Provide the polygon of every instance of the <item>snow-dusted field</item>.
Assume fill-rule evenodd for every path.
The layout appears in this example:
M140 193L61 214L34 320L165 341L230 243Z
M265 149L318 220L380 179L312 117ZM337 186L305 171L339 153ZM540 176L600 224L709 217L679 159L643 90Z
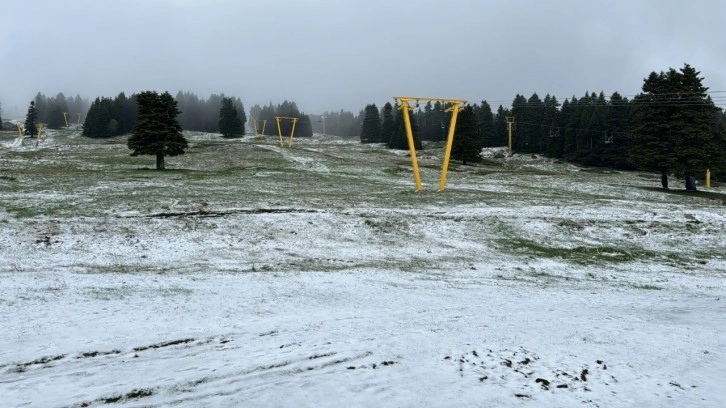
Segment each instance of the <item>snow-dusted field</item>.
M89 140L74 132L51 132L39 145L18 143L13 132L0 132L0 407L243 407L517 407L723 407L726 354L726 190L719 186L694 194L659 191L658 175L584 169L531 155L497 159L487 150L485 162L474 166L451 165L446 192L437 192L442 146L419 152L425 191L415 192L407 154L329 136L297 141L292 148L280 149L275 138L227 140L209 134L191 134L188 154L167 159L167 172L152 171L153 157L129 157L124 139Z

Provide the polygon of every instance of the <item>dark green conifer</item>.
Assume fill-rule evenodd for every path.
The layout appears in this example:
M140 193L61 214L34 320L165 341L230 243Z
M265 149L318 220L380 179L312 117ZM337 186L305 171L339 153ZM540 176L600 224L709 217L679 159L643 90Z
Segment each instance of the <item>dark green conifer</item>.
M182 134L182 129L176 118L180 112L177 108L177 103L171 95L167 92L160 94L154 91L145 91L136 95L137 109L137 120L133 133L129 138L127 144L132 151L131 156L144 155L156 155L156 169L160 170L165 168L164 156L174 156L183 154L189 144Z
M239 117L237 109L234 105L231 98L222 98L220 111L219 112L219 131L225 138L242 137L243 134L242 123Z
M379 111L375 104L370 104L365 107L363 122L361 127L360 138L362 143L378 143L381 139L381 124Z

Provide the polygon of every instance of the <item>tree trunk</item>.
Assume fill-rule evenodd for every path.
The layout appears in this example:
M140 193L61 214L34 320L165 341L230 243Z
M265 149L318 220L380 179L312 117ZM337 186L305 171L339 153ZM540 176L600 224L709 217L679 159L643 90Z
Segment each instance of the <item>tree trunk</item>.
M163 170L165 169L164 158L164 154L162 153L157 153L156 156L156 169L159 170Z

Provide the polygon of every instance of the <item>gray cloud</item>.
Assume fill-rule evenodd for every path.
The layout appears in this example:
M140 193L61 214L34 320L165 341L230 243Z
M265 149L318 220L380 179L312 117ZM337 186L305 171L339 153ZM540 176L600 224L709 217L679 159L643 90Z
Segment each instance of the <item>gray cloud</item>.
M554 94L561 100L590 91L631 95L637 93L649 72L681 67L686 61L701 71L711 91L726 91L726 41L720 20L726 13L726 2L715 0L674 1L644 0L483 1L471 0L432 1L350 0L208 0L68 0L9 0L0 4L3 23L0 27L0 76L3 80L0 96L4 112L12 105L24 108L37 91L52 96L59 92L90 98L135 92L147 89L196 92L201 98L217 92L240 97L247 106L293 100L307 113L344 109L356 112L369 102L384 103L396 95L443 97L508 104L515 94Z

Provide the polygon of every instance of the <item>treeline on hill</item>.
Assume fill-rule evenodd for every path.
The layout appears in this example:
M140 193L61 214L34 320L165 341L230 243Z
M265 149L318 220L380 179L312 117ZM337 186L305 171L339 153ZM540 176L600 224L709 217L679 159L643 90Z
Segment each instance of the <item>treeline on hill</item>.
M321 115L310 115L313 125L313 129L315 133L339 136L344 137L358 137L360 133L363 116L363 110L357 116L348 111L341 110L337 112L326 112Z
M240 122L241 128L238 135L244 134L244 127L247 120L244 111L244 106L239 98L227 97L223 94L214 94L205 100L192 93L179 91L175 98L181 112L177 119L182 128L188 130L215 133L219 132L223 101L231 102L236 119ZM136 93L128 97L122 92L114 98L104 97L97 97L91 105L85 118L83 135L90 137L110 137L125 134L132 131L136 122L137 110ZM225 114L231 113L227 109ZM223 127L226 121L222 121Z
M295 102L284 101L284 102L275 106L271 103L265 106L253 105L250 110L250 117L257 122L257 133L272 136L278 136L278 130L276 117L289 118L298 118L295 124L294 136L299 137L312 137L313 133L312 123L309 115L299 110ZM291 134L292 130L293 120L285 119L281 119L279 132L284 136Z
M47 128L54 129L59 129L68 125L76 125L82 121L90 105L88 99L84 99L77 95L74 97L66 97L63 93L59 93L54 97L48 97L39 92L32 101L37 115L37 123L43 123Z
M656 171L665 174L704 174L708 168L717 179L726 180L726 114L716 107L696 69L686 64L682 69L658 73L653 72L645 79L642 92L630 100L616 92L607 97L602 93L588 92L581 98L573 97L560 103L555 96L547 95L542 100L536 92L528 98L517 93L510 108L500 106L495 113L486 101L468 105L460 111L457 121L452 158L473 161L480 160L479 153L483 147L508 146L507 117L513 118L512 147L515 153L538 154L591 166ZM385 143L392 148L408 149L399 106L386 103L380 111L374 103L365 108L360 134L362 143ZM446 137L451 116L448 104L428 102L414 108L410 115L415 141L443 141Z

